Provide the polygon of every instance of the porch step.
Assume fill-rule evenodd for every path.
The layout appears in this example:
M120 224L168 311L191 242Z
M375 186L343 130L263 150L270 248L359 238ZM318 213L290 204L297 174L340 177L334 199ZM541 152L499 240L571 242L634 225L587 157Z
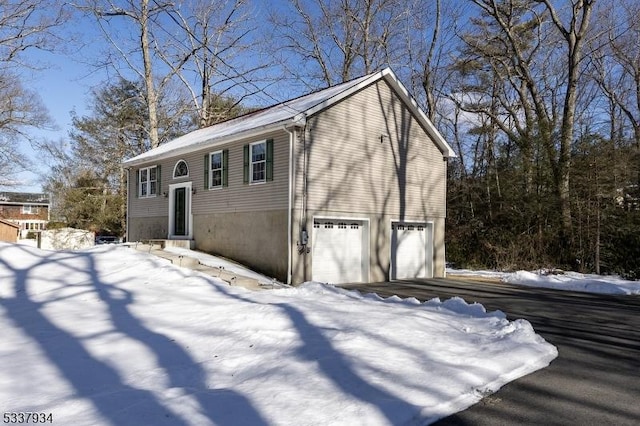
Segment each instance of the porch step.
M198 259L169 252L162 249L165 247L175 247L188 248L184 245L169 245L165 246L165 244L182 243L189 243L189 240L146 240L126 245L137 250L143 251L169 261L176 266L188 268L222 280L233 286L239 286L253 290L259 290L275 288L275 284L270 284L260 283L257 279L246 277L241 275L227 270L222 267L218 267L208 266L200 263Z
M169 261L173 264L177 266L189 268L193 268L200 264L197 259L164 251L161 246L153 243L147 244L139 243L132 247L138 250L143 251L164 259Z
M164 247L171 247L187 249L192 250L195 248L195 241L193 240L177 240L173 239L175 240L164 240Z

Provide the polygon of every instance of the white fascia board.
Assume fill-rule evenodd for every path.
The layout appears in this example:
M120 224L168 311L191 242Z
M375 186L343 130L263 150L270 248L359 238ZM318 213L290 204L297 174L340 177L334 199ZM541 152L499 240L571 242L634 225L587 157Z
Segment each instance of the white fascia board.
M127 168L149 163L155 162L169 158L180 156L197 151L209 148L214 148L220 145L229 143L241 139L256 137L260 135L278 130L282 130L284 124L286 126L291 124L292 120L289 119L257 128L251 129L244 131L211 139L206 139L200 142L194 143L155 155L149 155L139 159L133 158L129 160L125 160L122 164Z
M444 157L449 158L453 158L457 157L454 151L441 134L435 127L431 121L418 105L414 98L409 93L405 87L397 78L390 68L386 68L381 72L386 81L392 86L401 97L405 103L425 128L436 144L440 149Z
M357 83L320 103L285 120L281 120L264 126L243 131L213 139L207 139L155 155L140 154L140 159L135 158L122 162L127 167L148 163L167 158L183 155L190 152L216 146L236 140L255 136L275 130L282 129L283 125L289 127L301 127L305 125L307 117L323 110L381 79L385 79L396 91L415 116L424 127L440 149L444 157L456 157L455 153L418 105L389 67L362 79Z
M351 87L331 98L296 116L293 121L298 120L302 122L308 117L336 103L358 91L381 79L385 79L395 90L400 96L409 109L424 127L432 138L442 153L444 158L458 157L453 150L416 102L405 87L397 78L390 68L386 68L371 75L357 84Z
M389 71L391 69L387 68L379 72L372 74L368 77L357 84L354 85L319 104L295 116L294 121L298 120L301 121L314 114L325 109L358 91L368 86L383 77L385 72Z

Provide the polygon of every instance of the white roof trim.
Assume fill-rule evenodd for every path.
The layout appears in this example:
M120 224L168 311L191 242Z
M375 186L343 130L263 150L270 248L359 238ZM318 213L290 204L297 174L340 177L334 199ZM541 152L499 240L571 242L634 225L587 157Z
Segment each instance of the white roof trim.
M451 147L422 110L403 84L399 81L391 69L388 67L380 71L370 75L359 83L350 87L337 95L328 99L303 113L296 116L294 122L312 115L334 104L360 90L379 80L384 79L392 86L419 121L425 128L445 157L455 157L457 156Z
M179 147L168 151L159 152L156 154L153 153L153 149L133 158L124 161L123 164L129 167L148 163L167 158L181 156L199 150L208 149L212 149L220 145L242 139L249 138L282 129L283 125L287 125L291 120L282 121L259 127L215 138L206 138L198 142ZM189 133L186 135L192 135L202 130L207 130L210 128L202 128ZM175 141L181 138L176 138Z
M390 68L386 68L381 72L386 81L390 83L396 90L409 108L420 121L441 151L444 157L452 158L457 156L454 151L416 102L402 83L397 78Z
M381 71L332 87L266 108L262 110L205 128L193 131L156 148L125 161L123 165L132 166L151 162L169 157L179 156L197 150L213 147L236 140L255 136L280 129L284 126L303 126L308 117L325 109L364 88L382 79L391 85L434 141L442 153L444 157L456 157L455 153L418 105L390 68L386 68Z

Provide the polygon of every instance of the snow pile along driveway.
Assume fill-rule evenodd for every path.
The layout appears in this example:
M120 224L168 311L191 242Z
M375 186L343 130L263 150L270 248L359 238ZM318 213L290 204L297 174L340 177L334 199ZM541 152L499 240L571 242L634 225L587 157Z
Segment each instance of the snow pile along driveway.
M534 287L539 287L591 293L602 294L631 295L640 295L640 281L633 281L625 280L617 276L604 276L592 274L583 274L575 272L549 273L545 271L530 272L526 271L517 271L503 278L503 281L510 283Z
M481 305L468 305L460 299L422 303L414 299L380 298L311 283L295 289L252 292L170 264L146 254L122 247L104 246L77 252L45 252L34 248L0 243L0 327L3 333L0 348L0 405L4 412L34 412L52 414L53 424L96 425L195 425L226 424L331 425L424 424L467 407L508 382L545 366L558 355L556 349L534 333L528 321L508 321L501 312L486 313Z
M447 268L447 274L456 276L473 278L494 279L507 283L533 287L547 288L559 290L583 292L598 294L627 295L640 295L640 281L627 280L615 275L605 275L585 274L569 271L547 271L549 270L507 272L480 270L457 269Z

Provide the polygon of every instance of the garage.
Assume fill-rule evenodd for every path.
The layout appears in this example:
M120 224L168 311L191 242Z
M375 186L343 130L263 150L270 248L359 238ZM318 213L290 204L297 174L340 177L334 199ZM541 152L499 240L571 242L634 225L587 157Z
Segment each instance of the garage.
M395 280L400 279L423 278L429 278L433 277L433 223L420 223L392 222L391 227L391 264L390 279Z
M368 222L361 220L339 219L320 219L314 218L312 240L312 279L316 281L336 284L362 282L368 278L368 253L366 249L368 242Z

